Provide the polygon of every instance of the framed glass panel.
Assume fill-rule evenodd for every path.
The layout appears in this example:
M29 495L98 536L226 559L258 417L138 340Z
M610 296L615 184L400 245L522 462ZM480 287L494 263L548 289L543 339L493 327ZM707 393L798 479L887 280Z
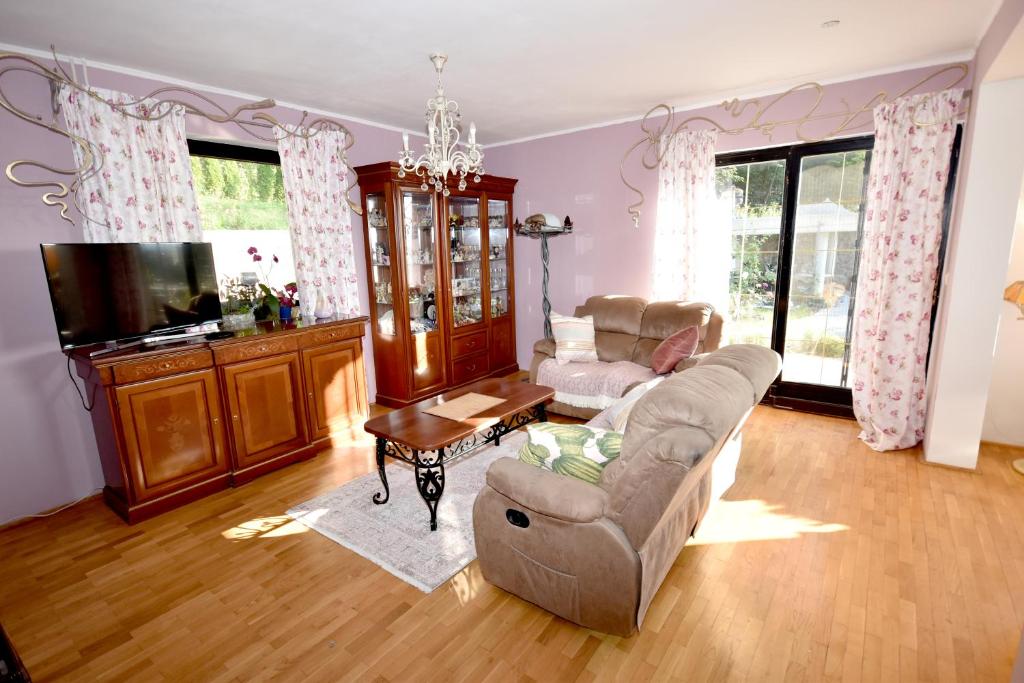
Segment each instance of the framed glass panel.
M408 307L410 332L414 335L437 330L436 284L437 276L435 257L437 250L437 227L435 223L434 193L403 190L401 194L402 202L404 248L405 254L405 271L408 289Z
M393 336L395 332L392 281L392 265L390 249L390 232L385 205L384 193L371 193L366 196L369 246L371 261L371 275L376 314L375 326L379 334Z
M481 322L483 318L482 295L481 289L482 253L480 201L474 198L452 196L448 198L449 206L449 226L451 255L452 321L456 328Z
M490 293L490 317L495 318L507 315L509 311L508 289L509 285L508 241L509 237L509 202L502 200L488 200L488 253Z

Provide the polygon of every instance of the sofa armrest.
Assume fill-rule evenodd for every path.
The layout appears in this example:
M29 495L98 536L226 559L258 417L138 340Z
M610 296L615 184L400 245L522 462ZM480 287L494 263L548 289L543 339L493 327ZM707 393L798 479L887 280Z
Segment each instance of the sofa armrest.
M555 340L551 338L544 338L536 341L533 347L534 353L542 354L552 358L555 358Z
M548 471L513 458L500 458L489 466L486 477L487 484L496 491L526 508L543 515L569 522L591 522L604 516L608 499L607 493L600 487L577 479Z
M704 359L708 357L711 353L700 353L683 359L678 362L674 368L673 372L678 372L695 367Z

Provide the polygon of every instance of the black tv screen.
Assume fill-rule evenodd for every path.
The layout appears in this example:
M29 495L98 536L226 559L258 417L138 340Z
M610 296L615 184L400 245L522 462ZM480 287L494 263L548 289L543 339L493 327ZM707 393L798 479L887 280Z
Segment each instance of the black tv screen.
M126 340L222 319L212 247L209 243L136 243L84 244L40 244L60 342L63 349L119 340Z

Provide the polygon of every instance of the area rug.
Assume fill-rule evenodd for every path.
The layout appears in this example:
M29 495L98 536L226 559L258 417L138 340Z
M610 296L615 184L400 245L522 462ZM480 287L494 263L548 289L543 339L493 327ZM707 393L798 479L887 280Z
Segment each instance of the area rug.
M437 531L429 531L429 510L416 489L412 467L394 463L386 466L391 498L386 504L378 505L371 501L372 494L383 490L378 474L373 471L334 490L291 508L286 513L294 519L380 566L404 581L429 594L476 558L472 519L472 507L478 492L484 487L487 467L496 459L516 452L506 448L506 442L499 448L486 446L445 466L445 489L437 510Z

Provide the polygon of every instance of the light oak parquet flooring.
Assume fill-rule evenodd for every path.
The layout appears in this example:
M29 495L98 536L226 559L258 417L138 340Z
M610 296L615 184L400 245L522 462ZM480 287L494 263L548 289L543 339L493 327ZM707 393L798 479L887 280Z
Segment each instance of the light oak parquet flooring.
M370 562L283 517L285 509L373 469L372 441L363 440L132 527L126 526L98 500L0 531L0 617L35 680L400 681L784 680L788 681L1007 680L1024 623L1024 481L1008 467L1015 450L985 444L976 474L923 465L916 450L877 455L858 442L853 422L759 407L746 427L738 482L709 516L670 572L639 635L623 640L576 627L483 582L475 562L435 593L426 596Z

